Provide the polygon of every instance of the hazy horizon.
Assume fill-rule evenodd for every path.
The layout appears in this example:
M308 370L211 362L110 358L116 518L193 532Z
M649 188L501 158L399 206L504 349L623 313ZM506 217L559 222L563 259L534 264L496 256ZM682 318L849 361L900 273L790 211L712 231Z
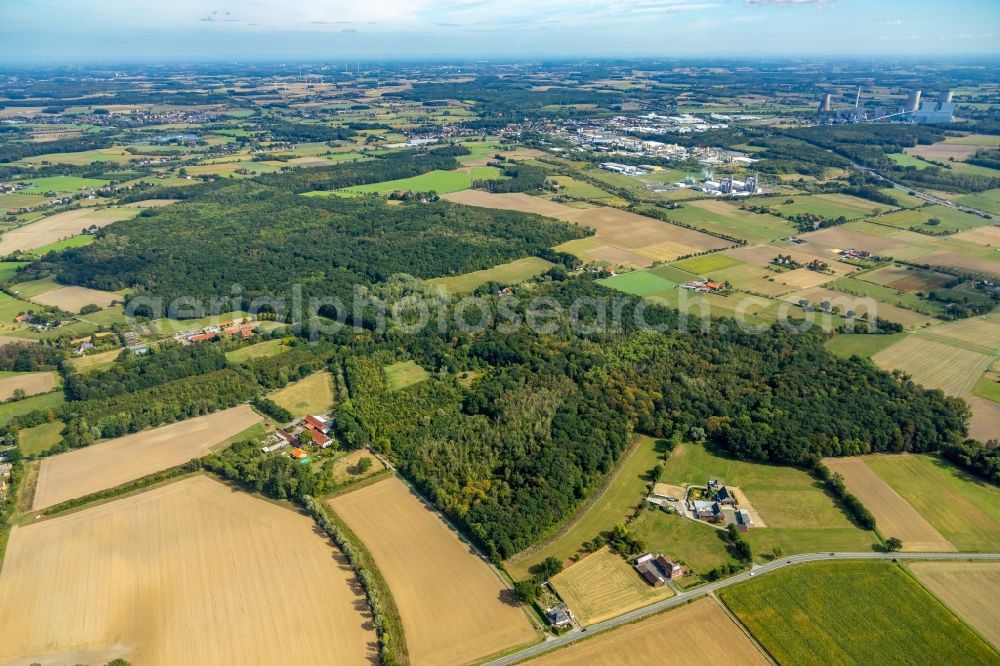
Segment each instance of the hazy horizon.
M515 0L502 5L476 0L415 1L375 0L360 5L339 0L322 4L301 0L280 2L219 0L209 4L192 0L148 3L141 11L125 0L100 0L82 3L65 0L7 0L0 32L0 64L180 61L377 60L626 57L698 58L848 57L912 59L942 57L966 59L999 56L1000 4L989 0L945 2L890 0L878 3L855 0L647 0L620 2L609 0L547 0L541 3Z

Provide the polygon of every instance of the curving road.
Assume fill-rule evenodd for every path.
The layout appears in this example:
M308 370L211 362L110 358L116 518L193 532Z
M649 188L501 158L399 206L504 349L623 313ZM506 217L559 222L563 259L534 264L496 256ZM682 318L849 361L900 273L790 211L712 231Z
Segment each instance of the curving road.
M754 565L751 570L725 579L705 584L697 588L606 621L589 626L586 630L576 630L489 662L484 666L502 666L514 664L604 631L656 614L664 610L690 601L731 585L790 566L807 562L841 560L1000 560L1000 553L895 553L864 552L860 553L817 553L788 556L762 565Z
M894 188L910 194L930 203L941 205L956 209L967 213L974 214L985 219L995 220L999 219L991 213L932 195L926 193L916 189L899 184L883 176L873 169L852 162L852 166L868 173L872 175Z

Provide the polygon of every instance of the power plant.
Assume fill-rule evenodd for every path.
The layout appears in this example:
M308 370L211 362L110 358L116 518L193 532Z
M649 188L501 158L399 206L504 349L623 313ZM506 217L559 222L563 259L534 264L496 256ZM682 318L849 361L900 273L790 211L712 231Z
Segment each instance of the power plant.
M881 107L861 107L861 90L859 86L854 106L846 109L833 109L832 95L828 93L822 95L817 114L821 122L828 124L852 124L876 122L941 123L948 123L953 121L956 104L953 100L953 92L949 90L940 92L936 101L922 100L922 90L910 91L906 100L897 111L888 113Z

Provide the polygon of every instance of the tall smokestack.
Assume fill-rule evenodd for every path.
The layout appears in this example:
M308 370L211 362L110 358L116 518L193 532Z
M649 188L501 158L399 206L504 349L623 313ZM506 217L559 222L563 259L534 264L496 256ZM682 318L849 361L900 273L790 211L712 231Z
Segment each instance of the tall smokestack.
M820 113L829 113L832 108L832 98L831 94L824 94L821 99L819 109Z
M916 90L910 92L903 110L906 112L915 112L919 108L921 99L921 90Z

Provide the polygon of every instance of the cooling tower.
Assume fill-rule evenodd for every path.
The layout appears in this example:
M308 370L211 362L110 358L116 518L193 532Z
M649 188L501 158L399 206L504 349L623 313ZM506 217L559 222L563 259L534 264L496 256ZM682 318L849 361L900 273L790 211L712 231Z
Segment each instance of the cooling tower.
M903 111L906 112L914 112L919 108L921 99L921 90L914 90L916 91L911 91L904 106Z

